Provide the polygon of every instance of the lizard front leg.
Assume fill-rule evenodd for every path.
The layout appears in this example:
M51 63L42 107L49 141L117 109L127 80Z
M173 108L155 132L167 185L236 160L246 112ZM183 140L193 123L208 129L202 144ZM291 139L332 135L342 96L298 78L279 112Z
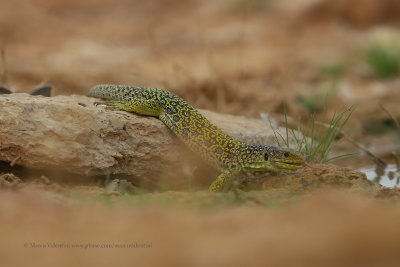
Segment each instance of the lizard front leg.
M221 173L211 184L209 187L209 191L214 192L218 192L222 191L230 180L234 178L234 176L241 170L239 169L236 169L232 170L226 170Z

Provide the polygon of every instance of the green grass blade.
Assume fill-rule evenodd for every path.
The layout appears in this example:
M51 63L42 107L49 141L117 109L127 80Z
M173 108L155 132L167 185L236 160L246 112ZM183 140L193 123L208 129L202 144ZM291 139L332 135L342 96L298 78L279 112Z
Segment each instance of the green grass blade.
M326 163L332 162L336 161L341 160L355 156L360 155L360 152L356 152L354 153L350 153L341 155L334 157L331 158L326 161Z

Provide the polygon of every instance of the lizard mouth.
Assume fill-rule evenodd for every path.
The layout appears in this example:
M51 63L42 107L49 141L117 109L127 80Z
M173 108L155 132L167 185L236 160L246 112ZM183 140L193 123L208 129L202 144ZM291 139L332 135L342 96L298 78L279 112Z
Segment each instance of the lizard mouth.
M313 166L306 162L302 160L296 160L294 161L271 161L269 166L265 166L265 162L254 162L248 165L244 166L243 165L243 170L248 171L258 171L279 169L294 170L299 169L305 167L307 167L315 169L321 169L321 168Z
M273 162L273 163L277 168L282 169L299 169L304 167L305 165L305 163L301 161L297 162L280 162L276 161L278 162Z
M278 168L287 169L299 169L305 167L311 168L314 169L322 169L319 167L317 167L310 164L304 161L298 162L274 162L274 163Z
M307 162L303 161L291 162L287 162L277 161L273 163L280 169L293 169L291 170L299 169L305 167L307 167L313 169L320 169L322 168L318 167L312 165Z

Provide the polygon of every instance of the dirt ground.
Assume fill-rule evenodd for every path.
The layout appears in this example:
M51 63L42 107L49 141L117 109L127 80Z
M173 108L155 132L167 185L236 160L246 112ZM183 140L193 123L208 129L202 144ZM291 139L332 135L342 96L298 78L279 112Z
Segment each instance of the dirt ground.
M0 2L0 85L16 92L28 92L41 85L51 85L53 95L86 94L91 86L102 83L115 83L166 88L186 99L196 107L224 113L259 118L262 112L282 122L285 105L291 126L296 127L299 119L306 121L314 111L317 119L326 122L336 111L353 106L355 110L344 130L347 135L388 163L396 164L393 152L400 153L399 131L392 117L400 118L400 72L389 77L380 77L367 62L367 52L377 46L400 48L400 4L395 0L315 0L283 1L273 0L185 1L163 0L143 1L121 0L81 1L17 0ZM370 182L353 169L375 164L364 152L342 137L332 152L333 156L345 153L362 152L359 156L324 166L322 171L308 170L289 176L282 175L266 180L257 180L259 187L219 194L200 191L135 192L128 194L106 189L100 184L91 183L80 185L55 182L57 177L45 177L36 172L32 177L19 177L9 174L0 176L0 262L1 266L42 265L96 265L233 266L253 265L258 266L399 266L400 232L399 190L384 188ZM0 163L0 175L14 171Z

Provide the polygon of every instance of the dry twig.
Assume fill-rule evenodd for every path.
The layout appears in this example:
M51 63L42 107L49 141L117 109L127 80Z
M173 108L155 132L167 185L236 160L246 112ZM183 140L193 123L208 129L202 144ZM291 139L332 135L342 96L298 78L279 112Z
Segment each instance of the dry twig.
M400 130L400 124L398 119L396 119L396 117L390 112L379 102L378 103L378 104L382 110L388 114L391 118L393 121L395 125L398 130L399 132Z

